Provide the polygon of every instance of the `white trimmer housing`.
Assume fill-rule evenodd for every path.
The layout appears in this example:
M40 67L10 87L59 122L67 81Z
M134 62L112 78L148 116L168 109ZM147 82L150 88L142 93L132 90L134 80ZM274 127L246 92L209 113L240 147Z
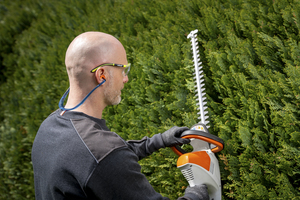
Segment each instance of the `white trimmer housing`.
M182 162L182 165L176 167L178 167L179 168L191 187L193 187L196 185L206 184L207 188L208 186L208 191L210 200L221 200L222 194L220 175L219 164L217 159L214 154L211 150L203 150L199 156L203 157L204 153L208 156L204 156L207 160L208 159L209 164L209 168L207 170L206 166L202 167L199 163L195 163L188 158L190 154L183 154L178 160L178 164ZM204 158L199 158L202 159Z

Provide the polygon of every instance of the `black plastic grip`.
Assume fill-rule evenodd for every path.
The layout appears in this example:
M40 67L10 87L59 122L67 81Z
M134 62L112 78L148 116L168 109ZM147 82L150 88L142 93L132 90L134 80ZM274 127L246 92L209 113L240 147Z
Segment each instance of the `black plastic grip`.
M214 135L203 131L197 130L186 130L188 131L184 131L181 135L181 137L183 137L189 135L197 135L201 136L214 140L223 144L224 146L224 141L220 138Z
M193 135L204 137L203 139L203 140L209 143L215 145L214 143L215 140L217 144L218 143L220 143L222 146L222 150L224 146L224 141L220 138L214 135L207 132L202 131L198 130L186 130L188 131L184 131L181 135L181 139L182 138L186 136L188 136L186 137ZM182 154L189 153L184 150L178 145L174 146L174 147L178 152L172 150L176 153L180 152ZM206 138L208 138L208 142L207 140L204 140ZM212 142L209 142L210 141Z

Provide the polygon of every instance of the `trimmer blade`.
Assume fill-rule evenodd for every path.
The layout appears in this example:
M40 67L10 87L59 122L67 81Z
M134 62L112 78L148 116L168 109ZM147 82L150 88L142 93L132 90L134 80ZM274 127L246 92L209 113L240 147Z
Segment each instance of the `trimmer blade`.
M195 92L196 92L197 104L199 111L197 114L199 114L200 123L202 123L208 128L209 128L208 123L209 123L208 116L206 116L208 113L206 105L206 99L204 89L205 91L204 77L201 64L203 63L201 62L200 61L200 57L198 48L197 35L198 30L197 29L195 30L190 32L190 34L186 37L191 39L191 42L193 54L193 58L195 70L194 77L196 83L195 87L197 88Z

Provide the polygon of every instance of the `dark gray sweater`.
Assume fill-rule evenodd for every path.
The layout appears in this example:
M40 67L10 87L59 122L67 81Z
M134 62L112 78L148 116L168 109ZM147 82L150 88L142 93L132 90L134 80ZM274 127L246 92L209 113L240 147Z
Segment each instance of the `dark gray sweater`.
M160 148L165 147L160 134L156 134L151 138L145 137L139 141L125 141L118 135L107 128L104 120L91 117L82 113L69 111L60 117L61 110L57 110L48 117L41 125L36 136L32 149L32 160L34 172L35 190L37 200L55 200L70 199L74 200L85 199L119 200L123 199L136 200L154 200L167 199L155 191L146 178L141 172L141 167L138 163L139 160L151 154ZM179 199L198 199L195 195L191 194L187 194Z

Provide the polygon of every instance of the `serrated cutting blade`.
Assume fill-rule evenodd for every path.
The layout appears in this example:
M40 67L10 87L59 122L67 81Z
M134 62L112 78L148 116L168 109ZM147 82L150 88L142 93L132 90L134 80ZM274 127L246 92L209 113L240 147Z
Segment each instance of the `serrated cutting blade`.
M195 70L194 77L196 84L195 88L196 87L197 89L195 90L197 99L197 103L199 112L196 114L199 114L200 123L202 123L208 128L210 127L207 125L209 122L207 114L208 114L206 103L206 99L204 89L205 91L204 76L202 69L201 71L202 68L200 60L199 50L198 49L197 34L198 30L197 29L195 30L190 32L188 36L186 37L191 40L191 44L193 53L193 59Z

